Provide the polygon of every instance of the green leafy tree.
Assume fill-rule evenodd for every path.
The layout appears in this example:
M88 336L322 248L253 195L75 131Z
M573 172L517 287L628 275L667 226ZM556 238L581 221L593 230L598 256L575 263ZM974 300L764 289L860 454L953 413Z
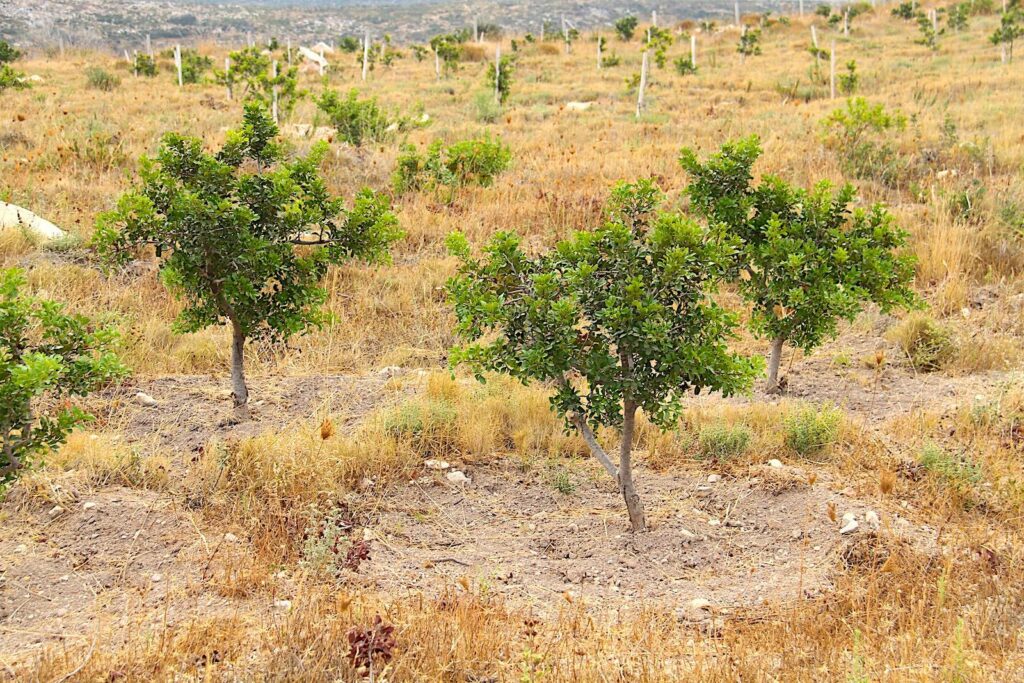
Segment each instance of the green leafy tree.
M215 70L215 79L217 83L234 89L241 87L240 98L246 102L256 102L269 109L276 89L278 101L278 108L282 115L288 115L305 93L298 88L298 67L279 66L277 76L272 75L272 56L263 52L259 47L253 46L229 54L230 64L228 70Z
M19 59L22 55L21 51L4 40L0 40L0 64L9 64Z
M679 162L692 178L687 190L692 205L718 233L740 239L736 277L740 292L752 306L751 326L755 333L772 340L768 371L768 391L781 391L778 369L785 342L809 352L836 333L839 320L852 320L867 302L874 302L884 311L915 304L916 298L909 286L914 274L914 257L905 251L907 233L895 225L893 217L880 205L850 210L855 191L849 184L834 192L826 181L808 190L793 187L775 176L765 176L759 185L752 185L752 166L762 152L756 135L726 145L702 164L691 149L683 149Z
M758 29L753 29L745 28L741 34L739 44L737 49L744 59L749 56L761 55L761 47L760 43L761 31Z
M510 95L515 67L515 61L513 57L504 54L500 59L499 67L497 70L494 62L489 63L486 73L486 83L491 90L497 93L499 103L504 104Z
M1021 6L1019 0L1014 0L1001 15L1000 25L990 37L990 41L997 46L1002 46L1006 55L1006 61L1012 62L1014 42L1019 38L1024 37L1024 10Z
M915 3L911 2L903 2L891 10L892 15L909 21L916 18L917 14L915 7Z
M191 49L187 49L181 51L182 77L183 83L190 84L198 84L202 79L205 73L212 68L213 62L210 57L200 54L197 50Z
M614 28L620 39L625 42L631 41L638 25L638 19L634 16L630 15L619 19L614 23Z
M930 17L923 13L918 13L916 18L920 35L915 41L915 43L922 45L934 52L938 50L938 38L944 31L944 29L936 29Z
M760 367L759 361L730 354L725 343L735 326L735 317L715 304L710 295L734 254L694 222L677 213L657 212L662 195L650 179L621 185L613 189L605 225L580 233L537 258L526 255L517 236L504 232L495 236L479 258L473 257L465 237L457 233L448 240L451 251L461 260L460 270L447 286L458 321L457 330L469 343L452 350L451 362L468 364L482 381L486 371L509 374L525 383L538 380L554 388L551 407L582 435L592 453L616 482L626 504L633 530L645 530L644 510L633 481L632 452L637 410L661 428L670 428L678 419L684 394L718 390L726 395L745 390ZM595 432L602 426L618 429L621 434L617 464L600 443Z
M350 53L355 53L361 51L362 47L360 39L353 36L343 36L339 42L339 47L343 52Z
M175 325L180 332L193 332L214 325L230 324L232 337L231 375L235 406L246 406L248 393L244 372L244 350L247 339L263 339L280 342L324 321L321 306L327 295L319 284L329 264L355 259L377 262L387 259L390 246L401 234L385 197L364 189L357 195L352 209L345 209L343 200L330 195L317 169L328 148L321 143L308 156L287 161L276 138L278 130L265 110L256 103L248 103L241 128L230 132L225 144L216 154L203 151L201 140L172 133L165 136L156 158L141 160L142 185L121 197L115 209L99 217L95 241L101 253L115 262L128 258L141 246L155 245L165 283L186 304Z
M430 44L442 66L442 74L447 77L453 74L458 68L459 61L462 54L462 43L465 41L460 41L456 35L452 34L437 35L431 39Z
M958 3L951 6L948 11L947 20L948 27L956 32L960 32L967 29L971 10L969 3Z
M62 444L69 432L92 417L73 404L71 399L86 395L125 375L127 371L112 350L118 336L112 328L96 325L85 317L66 313L60 303L36 298L24 293L25 279L20 270L0 270L0 487L8 483L40 456Z
M681 56L674 61L674 65L677 73L680 75L691 75L697 73L697 67L693 63L690 56Z
M133 73L138 76L153 77L157 76L157 69L156 62L154 58L145 53L136 53L133 62Z
M674 39L672 34L669 30L656 27L649 28L648 42L648 46L653 52L653 57L656 65L660 68L665 68L667 61L667 55L669 48L673 45Z

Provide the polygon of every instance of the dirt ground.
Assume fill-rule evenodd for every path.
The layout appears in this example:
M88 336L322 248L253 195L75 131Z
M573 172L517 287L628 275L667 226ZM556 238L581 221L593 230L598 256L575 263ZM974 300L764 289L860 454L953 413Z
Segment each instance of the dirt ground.
M441 471L424 468L422 476L397 490L360 493L372 558L347 580L368 590L436 593L462 578L542 612L555 607L566 596L612 607L640 601L674 609L681 618L699 620L768 602L784 602L830 590L846 549L873 533L870 512L878 515L882 528L927 551L934 546L935 531L919 521L905 519L898 503L860 500L840 482L821 477L812 483L799 467L760 464L709 483L709 472L655 472L640 465L637 476L652 529L647 535L629 535L619 496L595 462L564 462L571 492L559 493L546 470L521 471L513 461L474 466L451 462L471 479L467 485L452 484ZM13 666L50 645L88 642L101 629L126 633L174 621L219 614L277 615L283 602L300 597L289 567L272 589L254 596L234 594L210 578L231 565L234 549L224 549L226 530L209 528L173 494L110 487L92 492L61 510L3 504L0 532L0 671L13 675ZM181 376L144 380L101 398L106 429L118 431L147 452L150 448L183 457L212 438L240 438L330 413L349 430L364 416L417 390L416 372L389 369L369 375L307 378L263 378L251 382L255 401L251 420L236 421L223 378ZM856 358L873 351L878 339L849 335L790 368L790 396L833 402L870 424L924 407L940 411L995 388L1006 378L998 373L961 377L922 375L894 362L879 375L857 363L840 368L832 360L840 348ZM839 533L848 512L859 522L858 530L846 535ZM159 405L145 408L134 399L137 390L151 395ZM232 538L230 545L244 555L246 540ZM767 400L758 394L737 401Z

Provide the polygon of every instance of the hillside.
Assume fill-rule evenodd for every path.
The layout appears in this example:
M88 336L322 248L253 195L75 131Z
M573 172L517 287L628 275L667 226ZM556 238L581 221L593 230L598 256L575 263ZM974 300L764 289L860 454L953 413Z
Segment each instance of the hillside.
M643 112L636 111L644 25L628 43L603 28L604 54L620 61L598 69L595 33L585 30L567 54L561 41L527 42L522 35L465 45L455 73L441 77L405 43L390 67L378 62L363 82L358 54L336 51L325 74L305 63L297 71L302 97L280 125L286 153L299 156L328 142L319 169L330 193L352 201L363 186L387 195L402 231L387 263L348 262L326 268L324 325L282 343L256 339L248 344L249 413L232 406L231 331L224 324L182 334L173 322L186 304L169 290L152 247L136 247L126 265L106 266L93 243L97 222L141 178L140 156L156 154L169 131L190 135L216 151L242 119L239 83L231 100L209 70L199 83L178 87L172 56L157 53L157 75L136 77L124 58L93 50L35 51L11 63L32 86L0 93L0 200L28 209L71 233L46 244L17 229L0 230L0 267L24 269L28 291L117 328L117 353L132 374L73 402L97 417L9 486L0 505L0 681L224 680L409 681L1024 681L1024 276L1024 58L1004 63L990 38L1001 17L981 4L958 31L928 3L944 31L930 50L917 23L865 5L845 31L819 16L743 17L749 32L760 29L760 54L740 55L740 28L675 22L664 68L651 61ZM462 231L475 255L500 231L515 231L530 258L603 223L614 184L649 177L667 196L663 207L697 217L679 154L687 146L704 160L728 142L754 135L761 141L754 180L776 175L797 186L854 183L857 209L883 203L906 234L919 305L883 312L872 304L811 352L783 348L784 391L767 392L763 375L738 395L688 394L667 431L642 412L636 428L636 484L646 506L648 531L632 533L619 491L580 437L548 407L554 386L449 368L458 320L445 286L460 267L445 245L451 232ZM397 189L392 176L410 151L480 137L505 144L511 164L490 183ZM377 99L387 125L353 145L313 102L326 89ZM497 49L515 59L508 100L499 106L484 76ZM739 285L727 281L713 298L745 324L753 315ZM770 344L741 323L729 349L763 358ZM829 117L868 105L883 107L846 125ZM673 62L688 55L696 35L697 73L680 73ZM219 67L229 52L206 42L197 49ZM828 51L835 47L836 97L830 95ZM615 445L618 430L604 427L597 439ZM812 25L824 54L811 51Z

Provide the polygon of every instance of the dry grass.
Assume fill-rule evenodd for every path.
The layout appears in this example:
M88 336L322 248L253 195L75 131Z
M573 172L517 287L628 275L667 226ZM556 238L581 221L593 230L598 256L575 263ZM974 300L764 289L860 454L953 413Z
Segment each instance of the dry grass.
M379 615L396 626L397 644L385 678L394 681L789 681L1020 680L1024 674L1021 639L1024 404L1019 377L954 412L923 411L873 424L845 413L833 444L814 456L798 457L786 435L800 402L702 402L689 406L677 430L664 435L643 422L638 443L643 465L669 470L699 468L699 433L714 425L742 425L751 432L747 449L720 467L736 477L774 457L830 477L880 506L940 531L933 552L910 549L885 528L836 561L835 592L796 602L715 615L701 625L679 620L663 607L640 605L617 612L554 595L543 615L501 600L482 585L449 586L440 596L390 594L301 580L290 610L258 610L278 597L278 569L295 565L311 510L346 503L356 514L388 497L391 486L419 475L426 456L477 463L505 457L522 469L553 459L585 457L584 446L549 413L546 391L495 378L486 385L433 371L410 402L370 417L355 432L322 435L323 414L282 432L206 446L200 456L139 454L110 430L77 435L10 495L28 508L72 502L91 487L124 486L165 490L207 525L238 530L254 543L252 552L224 548L210 573L212 591L239 606L234 616L171 618L100 636L95 649L70 643L33 652L17 679L51 681L76 670L76 680L356 680L360 675L346 659L348 632ZM254 348L247 361L252 375L364 372L383 365L439 369L454 338L442 287L455 266L443 251L444 236L458 228L478 244L500 229L519 230L529 249L541 249L598 220L609 186L617 180L655 175L674 202L686 181L675 160L683 144L708 152L735 136L759 133L766 151L756 170L801 183L844 181L839 158L823 144L819 121L835 108L824 83L810 79L809 18L765 31L762 55L741 66L733 29L699 37L700 73L682 79L669 68L653 72L648 113L637 123L623 81L640 68L637 44L609 43L623 64L598 72L586 39L568 55L556 43L522 47L510 102L494 124L479 123L474 103L492 45L481 46L453 79L435 82L432 63L404 59L362 84L353 61L343 54L328 77L332 88L356 87L394 109L408 112L421 103L433 123L409 136L416 144L490 131L512 147L515 165L489 188L465 188L448 207L427 193L401 196L394 206L409 237L397 246L392 267L333 267L325 281L334 322L284 348ZM1014 205L1024 196L1024 102L1019 95L1019 68L1001 66L987 38L996 18L976 17L967 33L943 36L934 57L913 42L916 28L879 9L856 19L850 38L835 35L839 60L857 59L861 95L910 115L913 124L891 140L910 168L899 188L859 179L861 202L886 201L911 235L919 290L932 310L906 315L890 333L909 354L931 322L948 332L935 371L956 376L1020 366L1023 253ZM139 155L153 152L164 131L187 131L214 145L240 115L216 85L171 88L169 76L134 80L117 60L99 53L69 52L67 58L30 59L18 67L45 80L31 90L5 93L0 128L0 158L0 194L88 240L96 217L130 185ZM225 372L228 336L219 328L181 337L171 331L179 307L148 268L104 274L84 251L71 257L37 250L19 231L0 234L0 265L28 264L32 289L119 325L125 359L139 376ZM390 143L354 150L336 144L323 169L331 191L348 195L362 185L386 189L398 151ZM948 467L922 465L925 443L975 467L981 478L951 482ZM85 68L96 65L120 74L123 85L109 94L85 88ZM869 336L880 318L864 315L853 332ZM296 123L317 119L308 100L295 111ZM564 109L573 99L597 102L585 113ZM319 91L318 76L305 74L302 86ZM744 337L741 349L762 348Z

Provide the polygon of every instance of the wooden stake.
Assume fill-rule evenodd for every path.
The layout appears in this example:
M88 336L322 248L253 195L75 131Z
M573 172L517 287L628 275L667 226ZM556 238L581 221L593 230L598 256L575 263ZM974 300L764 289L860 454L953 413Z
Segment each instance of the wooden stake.
M183 87L183 81L182 62L180 45L176 45L174 49L174 60L177 73L179 87Z
M569 30L564 15L561 20L562 24L563 40L564 38L566 54L571 54L571 45L569 37Z
M830 91L831 99L836 99L836 53L835 40L831 40L830 67Z
M368 73L368 65L370 41L370 34L369 30L366 30L364 39L363 52L362 79L365 83L367 79Z
M843 19L844 25L843 31L844 29L844 36L849 36L849 11L848 9L844 11Z
M597 67L600 71L603 67L602 46L602 42L600 34L597 37Z
M652 18L651 20L652 26L656 27L658 26L657 19L657 12L656 10L652 10Z
M638 97L636 114L636 118L639 120L645 107L644 98L645 90L647 82L648 64L648 52L646 49L643 53L642 61L641 76L638 91Z

